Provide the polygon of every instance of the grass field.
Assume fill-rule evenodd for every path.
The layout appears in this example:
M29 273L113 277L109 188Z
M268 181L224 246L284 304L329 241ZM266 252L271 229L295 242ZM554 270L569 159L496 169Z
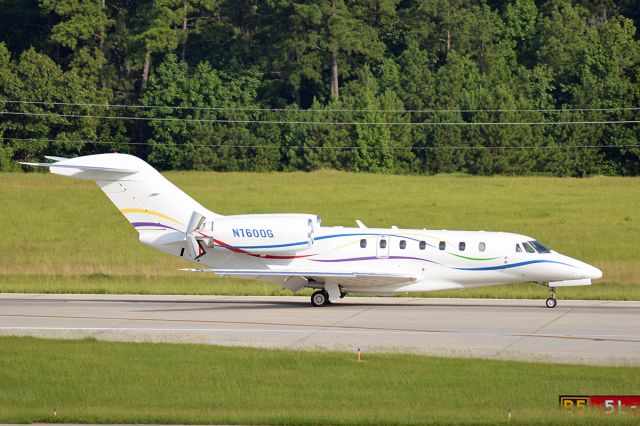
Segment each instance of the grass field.
M323 224L353 226L356 218L370 226L442 229L495 230L517 232L533 236L560 252L597 265L605 274L594 286L562 289L559 297L570 298L640 300L640 264L637 252L640 239L640 179L604 177L581 179L538 177L401 176L321 171L313 173L227 173L171 172L167 177L207 207L222 214L277 212L307 212L321 215ZM138 243L136 233L93 183L38 173L24 174L0 174L0 291L110 293L251 294L279 294L278 285L216 278L207 274L186 273L177 270L191 264L155 251ZM547 297L546 292L536 286L524 284L456 292L430 293L426 296L485 297Z
M43 340L31 338L2 337L0 345L0 422L139 423L282 424L507 424L507 410L512 409L512 424L632 424L639 417L603 415L571 416L558 410L558 396L562 394L640 394L639 367L601 367L459 359L448 359L396 354L365 356L363 362L357 362L354 354L333 352L321 353L235 348L197 345L118 343L90 340Z

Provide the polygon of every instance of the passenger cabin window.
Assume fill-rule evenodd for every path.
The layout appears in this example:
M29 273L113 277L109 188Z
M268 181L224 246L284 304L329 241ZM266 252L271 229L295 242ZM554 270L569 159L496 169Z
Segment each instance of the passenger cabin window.
M527 253L533 253L537 252L535 250L529 243L525 242L526 243L522 243L522 244L524 248Z
M446 245L445 241L440 241L439 244L439 250L444 250L446 249Z
M425 250L426 248L426 242L424 241L420 241L419 244L419 249L421 250Z
M387 241L385 239L381 239L379 245L381 249L382 249L386 248L387 244Z
M520 244L516 244L516 252L520 253L522 252L522 248L521 248Z
M460 242L459 245L459 251L464 251L466 247L466 243L464 242Z
M399 248L402 249L406 249L406 242L405 240L401 240L399 243Z
M486 248L486 246L484 242L480 242L478 246L478 250L481 252L484 252Z
M365 239L361 239L360 242L360 247L362 248L366 248L367 244L367 240Z

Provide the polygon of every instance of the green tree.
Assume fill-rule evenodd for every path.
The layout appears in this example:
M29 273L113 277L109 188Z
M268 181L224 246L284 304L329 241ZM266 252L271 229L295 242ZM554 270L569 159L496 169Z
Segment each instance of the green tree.
M408 123L408 116L402 113L403 107L402 103L396 94L390 90L381 90L378 81L366 66L358 78L348 84L345 88L345 95L340 105L348 110L358 110L353 113L351 118L354 122L361 123L354 126L351 141L356 148L351 151L351 161L350 168L357 171L378 172L404 172L412 170L412 164L414 157L411 151L410 130L408 126L379 124L384 122L399 123Z
M175 51L177 47L185 41L187 34L182 28L185 17L185 12L184 5L182 0L153 0L151 3L141 8L140 12L139 20L146 23L140 25L141 29L134 39L143 45L144 58L142 70L141 86L145 87L147 83L151 67L152 54L157 53L167 53Z
M11 63L10 54L4 43L0 43L0 104L3 108L7 108L8 104L3 101L6 101L10 95L10 87L17 85L18 83L14 74L10 71ZM15 150L12 143L4 140L4 131L7 123L0 123L0 171L4 171L12 169L12 159L14 151Z
M243 109L258 106L255 100L259 81L258 75L246 75L233 78L217 73L207 62L200 62L192 72L186 62L179 62L174 54L170 54L151 77L141 99L142 104L152 106L142 110L142 117L162 119L149 121L149 160L155 165L163 169L184 168L223 170L275 170L278 166L279 154L277 137L273 137L278 131L277 127L251 126L248 122L252 117L252 112Z
M640 73L640 43L636 38L636 30L631 20L621 17L614 17L608 20L589 27L586 34L584 48L577 56L574 65L577 70L577 80L570 88L572 107L592 108L596 107L607 108L628 108L615 110L588 113L585 118L592 121L609 120L632 120L637 117L632 108L640 103L640 89L638 85ZM587 169L602 173L619 173L626 174L638 169L637 165L640 160L640 148L625 145L637 145L638 126L630 125L593 127L589 135L591 141L598 141L601 145L614 146L601 151L606 159L600 166L594 165ZM601 163L601 156L594 153L592 162ZM586 159L580 158L583 168ZM615 163L623 158L622 164Z
M80 111L72 103L96 103L99 95L94 86L71 71L65 72L47 56L30 49L22 53L18 61L12 61L4 45L0 43L0 61L2 68L0 75L0 99L42 102L45 103L6 103L3 108L9 112L0 123L0 131L6 139L3 143L3 158L10 154L14 160L37 160L42 154L57 155L79 154L83 152L87 140L95 140L99 122L96 118L73 116L87 114L87 111Z
M6 41L0 52L0 100L40 100L46 104L5 103L0 130L4 138L33 139L37 141L2 141L0 167L8 168L7 158L34 158L46 153L92 153L113 149L136 152L164 168L194 168L224 170L312 170L323 167L387 172L545 173L582 176L595 173L640 174L639 124L494 125L498 122L607 121L637 121L640 98L640 52L636 30L639 14L636 2L625 0L510 0L506 1L410 0L25 0L1 2L0 39ZM163 118L162 122L114 118L137 114L142 118ZM124 106L141 104L162 106L143 110ZM129 145L147 140L152 145Z
M106 43L107 32L114 25L114 20L108 17L106 0L40 0L40 5L44 12L57 14L62 20L51 28L51 41L70 50L71 56L70 67L79 75L100 84L103 89L108 88L104 69L107 64Z
M508 38L515 43L515 48L518 53L518 59L520 63L528 67L535 66L534 44L538 22L538 9L534 0L516 0L507 4L504 11L505 31Z
M275 43L271 65L282 70L287 83L287 87L293 90L293 98L299 106L303 105L303 85L318 89L307 99L319 98L340 100L340 85L365 64L382 59L384 52L384 44L378 39L376 30L369 25L366 20L369 9L355 1L333 0L314 0L302 3L290 1L279 1L274 6L278 13L287 16L289 32L284 32ZM277 20L274 24L281 25L282 20Z

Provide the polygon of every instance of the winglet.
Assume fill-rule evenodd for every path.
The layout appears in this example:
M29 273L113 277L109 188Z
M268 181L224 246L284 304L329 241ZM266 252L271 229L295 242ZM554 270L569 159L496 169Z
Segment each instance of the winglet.
M356 223L360 229L367 229L367 227L364 223L357 219L356 218Z
M69 158L54 156L46 156L45 154L45 158L54 161L63 161L69 159Z

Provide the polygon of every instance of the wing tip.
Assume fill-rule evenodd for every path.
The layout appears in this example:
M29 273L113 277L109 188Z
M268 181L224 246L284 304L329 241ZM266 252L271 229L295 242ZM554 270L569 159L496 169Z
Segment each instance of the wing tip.
M41 167L49 167L55 164L56 163L43 163L25 162L19 162L19 164L28 166Z

